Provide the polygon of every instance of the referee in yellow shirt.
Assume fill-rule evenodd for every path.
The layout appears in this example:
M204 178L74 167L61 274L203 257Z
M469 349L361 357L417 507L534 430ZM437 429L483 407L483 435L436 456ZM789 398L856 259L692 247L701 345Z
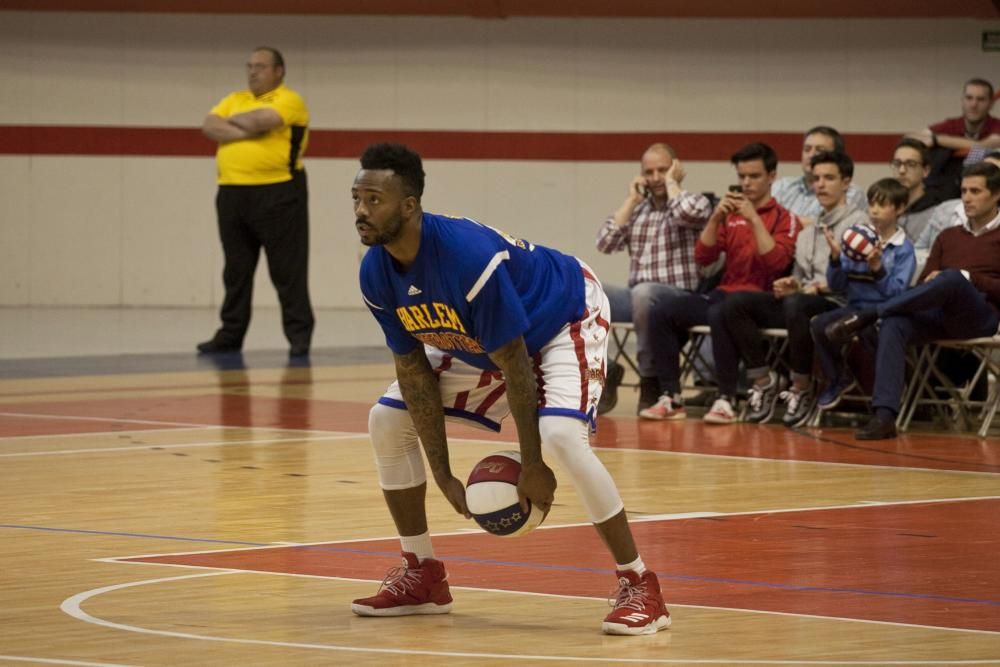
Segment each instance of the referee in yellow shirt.
M219 232L225 257L224 273L225 298L221 308L222 325L211 339L197 345L199 353L216 353L240 350L251 319L253 282L261 247L265 250L269 272L280 301L284 333L289 342L291 356L308 356L315 323L308 290L308 192L302 157L308 142L308 111L301 96L284 85L285 63L279 50L261 46L253 51L247 64L248 90L233 92L221 100L206 117L201 131L219 144L216 155L219 188L216 198Z

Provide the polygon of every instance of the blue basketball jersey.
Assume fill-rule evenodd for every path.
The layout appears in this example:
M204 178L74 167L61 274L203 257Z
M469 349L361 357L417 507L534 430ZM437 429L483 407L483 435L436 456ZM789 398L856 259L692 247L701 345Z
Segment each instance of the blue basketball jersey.
M581 318L584 311L584 286L582 269L576 258L517 239L468 218L454 218L423 212L421 240L417 258L409 269L403 272L383 246L371 246L362 261L360 273L362 296L384 332L388 347L397 354L407 354L421 344L435 346L477 368L497 370L487 355L517 337L523 335L529 354L535 354L567 324Z

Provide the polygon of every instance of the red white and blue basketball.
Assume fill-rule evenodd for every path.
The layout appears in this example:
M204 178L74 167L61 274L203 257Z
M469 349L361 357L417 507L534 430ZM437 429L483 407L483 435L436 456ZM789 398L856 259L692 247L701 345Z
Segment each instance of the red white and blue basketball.
M514 451L500 451L487 456L476 464L468 479L466 487L466 500L469 511L478 524L489 533L503 537L513 537L525 534L541 524L546 515L531 506L526 514L521 508L518 500L517 485L521 470L520 452Z
M865 262L878 245L879 239L877 231L869 225L858 224L847 227L842 236L842 252L850 259L860 262Z

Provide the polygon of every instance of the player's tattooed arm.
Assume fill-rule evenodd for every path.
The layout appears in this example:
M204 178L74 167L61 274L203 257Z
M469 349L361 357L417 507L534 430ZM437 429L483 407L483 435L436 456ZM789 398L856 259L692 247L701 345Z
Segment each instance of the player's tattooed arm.
M414 350L404 355L394 355L397 378L403 398L422 444L426 456L436 482L449 502L458 513L470 517L465 500L464 486L451 472L445 428L444 415L438 381L421 345Z
M542 459L541 448L541 439L538 422L538 404L536 379L523 337L517 337L489 355L494 364L502 371L506 382L508 403L517 428L522 461L522 472L517 491L526 510L525 497L533 503L547 513L553 501L556 482L554 475Z
M444 413L440 395L439 384L421 345L414 350L404 355L394 355L396 368L396 373L402 395L423 445L431 468L436 478L451 475L445 431Z

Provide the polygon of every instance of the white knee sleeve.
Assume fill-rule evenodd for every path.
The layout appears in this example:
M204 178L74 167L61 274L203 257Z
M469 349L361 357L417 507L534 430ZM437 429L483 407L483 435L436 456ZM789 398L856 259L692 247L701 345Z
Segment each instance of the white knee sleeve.
M551 457L570 477L592 522L603 523L620 512L624 505L616 486L608 471L589 445L589 424L575 418L556 416L541 416L539 422L544 457Z
M392 490L414 488L426 481L425 469L415 428L407 411L377 404L369 412L369 428L381 489Z

